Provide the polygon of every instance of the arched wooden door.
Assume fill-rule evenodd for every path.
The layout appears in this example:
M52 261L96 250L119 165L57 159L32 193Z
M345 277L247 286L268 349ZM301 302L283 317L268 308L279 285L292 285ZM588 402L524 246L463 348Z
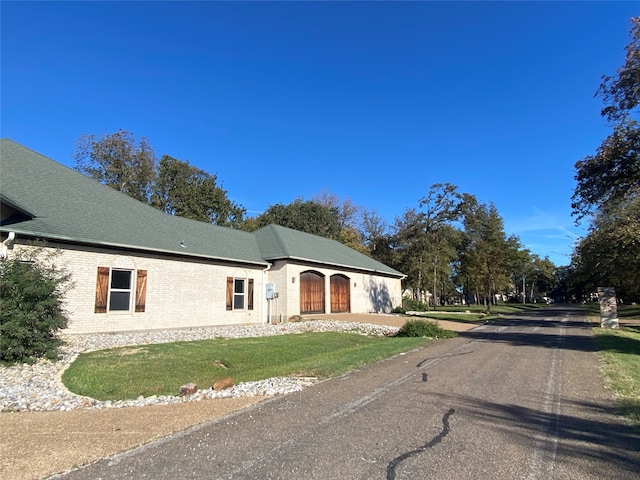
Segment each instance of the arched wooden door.
M350 312L350 281L348 277L340 274L335 274L330 277L331 312L332 313L346 313Z
M312 271L307 271L300 274L300 314L315 313L324 313L325 309L324 290L324 276L318 272Z

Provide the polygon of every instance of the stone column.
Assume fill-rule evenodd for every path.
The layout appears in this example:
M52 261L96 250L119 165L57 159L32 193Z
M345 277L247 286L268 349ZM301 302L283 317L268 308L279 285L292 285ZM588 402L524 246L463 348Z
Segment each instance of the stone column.
M601 328L610 328L615 329L619 328L619 323L617 315L617 301L614 287L598 287L597 291L600 306L601 316Z

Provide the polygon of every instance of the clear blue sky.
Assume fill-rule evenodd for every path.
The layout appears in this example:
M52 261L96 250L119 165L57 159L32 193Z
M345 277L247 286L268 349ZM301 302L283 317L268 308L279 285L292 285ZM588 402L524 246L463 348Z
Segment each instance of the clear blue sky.
M149 139L158 156L168 154L217 175L230 198L254 215L272 205L329 192L378 212L390 222L416 204L434 182L450 182L485 203L493 202L504 220L506 233L518 235L525 247L559 265L567 264L574 239L584 233L570 217L576 160L593 153L610 130L599 114L602 102L594 96L603 74L612 74L623 63L631 16L640 15L640 2L146 2L1 2L1 135L72 167L71 153L80 134L102 134L124 129Z

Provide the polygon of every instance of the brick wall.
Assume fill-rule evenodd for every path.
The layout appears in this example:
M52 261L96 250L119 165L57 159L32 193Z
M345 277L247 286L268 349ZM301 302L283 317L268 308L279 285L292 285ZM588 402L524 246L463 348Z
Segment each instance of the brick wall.
M70 322L66 333L82 333L127 331L255 323L262 322L263 269L259 267L213 263L141 254L134 254L103 249L49 244L47 250L58 248L59 253L54 264L71 272L73 285L65 297L65 303ZM133 312L133 304L130 312L94 313L96 293L97 267L105 267L147 271L146 307L144 312ZM226 277L254 279L254 309L226 311Z

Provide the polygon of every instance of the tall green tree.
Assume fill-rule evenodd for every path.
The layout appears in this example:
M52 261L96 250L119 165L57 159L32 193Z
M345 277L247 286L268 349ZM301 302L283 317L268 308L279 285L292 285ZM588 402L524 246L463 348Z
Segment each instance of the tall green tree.
M454 233L451 224L459 218L462 196L457 192L457 187L449 183L438 183L431 186L427 195L420 199L419 204L421 211L420 217L421 227L425 236L425 255L428 261L432 266L432 285L433 307L436 308L438 303L438 272L444 270L448 272L451 263L455 255Z
M266 211L256 217L256 221L258 228L271 224L279 225L312 234L339 241L341 237L341 229L339 221L339 213L337 209L333 207L327 207L311 200L304 200L300 198L287 205L280 203L269 206Z
M410 291L414 300L425 301L425 293L428 289L428 278L431 268L426 257L427 244L426 237L422 225L422 215L416 208L407 208L403 214L395 219L393 227L394 232L392 241L394 248L394 262L392 266L405 274L404 288Z
M626 201L640 195L640 129L638 123L632 120L626 120L622 123L615 126L612 134L608 136L598 148L595 156L587 156L575 164L576 172L575 177L577 184L572 200L573 211L579 220L606 206L623 206Z
M575 275L582 280L585 288L589 291L595 291L597 287L605 285L615 286L618 297L632 301L640 302L640 227L640 197L631 201L623 208L609 208L601 209L594 221L594 225L589 234L578 242L573 262L576 267Z
M640 17L635 17L631 19L630 42L625 48L626 52L625 62L614 75L604 77L597 94L602 97L604 104L601 114L612 125L613 131L598 148L595 155L586 157L576 163L576 186L572 200L573 212L578 221L587 216L592 220L587 236L579 241L574 252L570 280L574 285L581 284L573 290L581 293L593 291L599 286L614 286L619 296L638 298L638 279L640 275L640 169L640 126L638 122L640 102Z
M138 200L149 204L165 213L223 226L238 227L243 224L245 209L229 199L227 192L217 182L217 176L208 173L184 161L165 155L157 162L149 141L143 137L137 141L132 133L120 129L117 133L98 136L81 134L77 143L74 155L78 171Z
M604 77L597 94L602 97L605 105L600 114L613 125L613 131L598 148L595 155L586 157L575 164L577 184L572 199L572 209L578 220L609 204L623 204L626 200L640 196L640 133L638 121L638 108L640 104L640 17L633 17L631 21L631 41L626 47L625 63L620 67L615 75Z
M143 137L137 141L132 133L120 129L116 133L97 136L82 134L78 139L74 153L75 165L76 170L140 201L147 203L149 199L155 178L156 161L154 152L148 140Z
M462 218L464 229L460 253L460 274L466 281L470 289L483 299L486 314L490 314L491 305L495 299L494 294L499 291L503 291L511 284L508 271L509 261L509 245L504 230L503 222L494 204L486 205L479 203L475 197L468 194L463 194L464 200L461 206Z
M166 213L222 226L236 226L242 222L245 209L231 202L225 190L217 184L217 177L191 165L186 161L182 161L164 154L159 163L158 172L151 198L151 205Z

